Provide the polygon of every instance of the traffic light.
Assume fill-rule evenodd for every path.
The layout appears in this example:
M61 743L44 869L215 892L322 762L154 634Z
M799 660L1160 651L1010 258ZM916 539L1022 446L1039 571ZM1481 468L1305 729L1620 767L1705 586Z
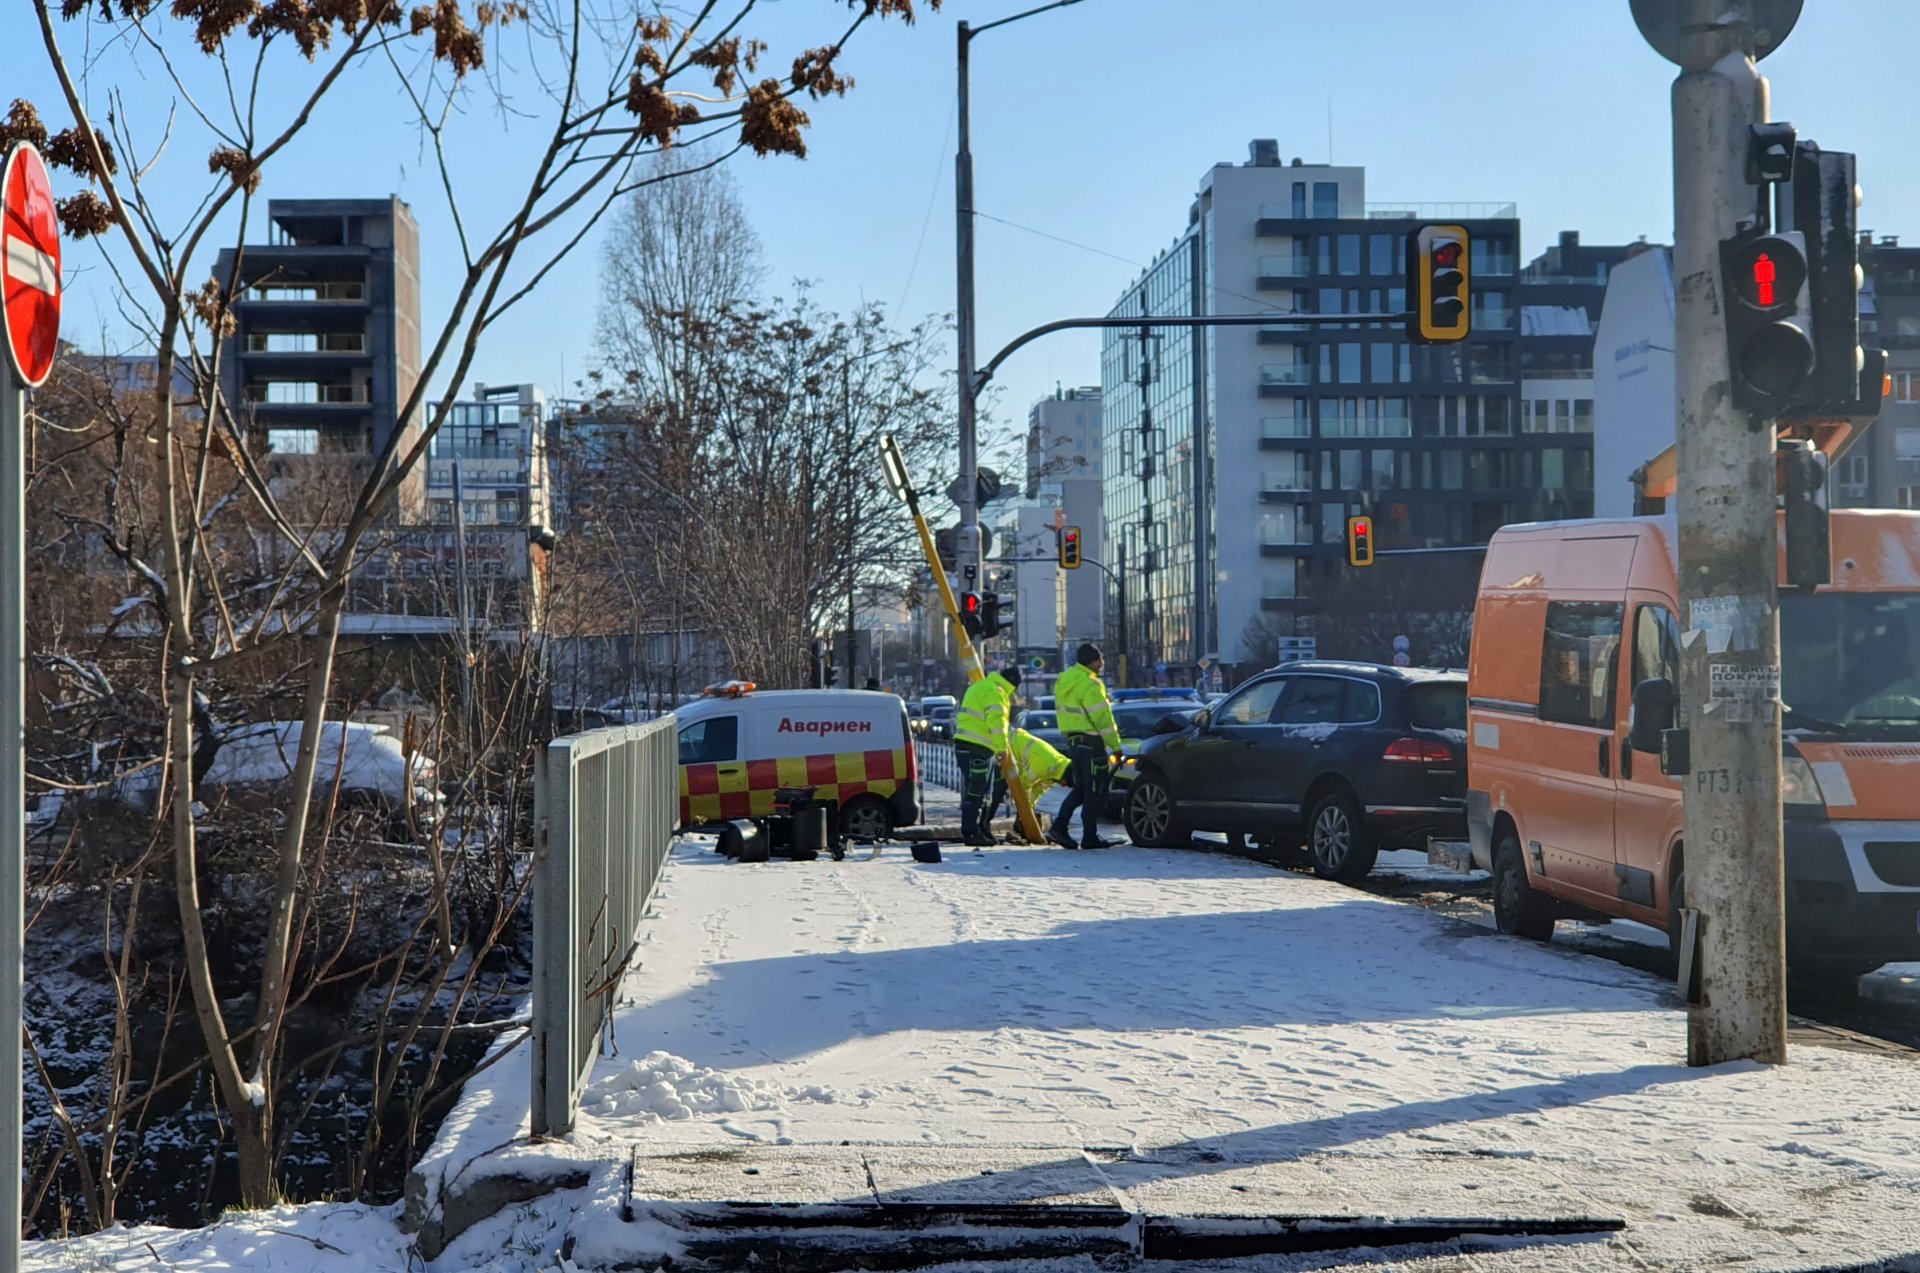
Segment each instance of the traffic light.
M1829 457L1809 441L1783 443L1777 453L1781 470L1784 542L1784 583L1790 587L1808 590L1831 583L1831 544L1828 505Z
M970 637L978 638L982 635L983 623L983 607L982 598L978 593L967 592L962 594L959 599L960 614L962 625Z
M1767 233L1749 229L1722 243L1721 253L1727 341L1735 405L1766 419L1795 403L1814 369L1815 357L1807 292L1807 260L1803 235L1798 231Z
M1781 187L1781 224L1802 233L1806 252L1814 368L1793 409L1781 414L1798 417L1870 419L1880 412L1884 366L1875 367L1877 351L1867 351L1860 345L1859 308L1863 280L1857 224L1860 201L1856 157L1851 153L1823 151L1813 142L1801 142L1795 147L1791 179Z
M1064 569L1078 569L1081 564L1081 529L1077 526L1064 527L1059 533L1058 542L1058 558L1059 566Z
M997 593L988 593L981 598L981 630L980 635L984 638L992 638L998 635L1006 626L1010 626L1011 615L1002 615L1002 599Z
M1350 567L1367 567L1374 564L1374 549L1371 518L1364 515L1348 517L1346 530L1347 552Z
M1424 225L1409 234L1407 242L1406 292L1411 312L1407 321L1407 338L1416 343L1451 343L1466 339L1470 333L1470 238L1465 227L1453 224Z

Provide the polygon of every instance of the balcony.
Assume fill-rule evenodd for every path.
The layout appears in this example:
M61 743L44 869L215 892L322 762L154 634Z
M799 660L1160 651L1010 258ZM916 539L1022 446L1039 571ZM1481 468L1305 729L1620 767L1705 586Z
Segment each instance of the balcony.
M249 384L243 387L242 401L246 404L263 407L361 406L371 404L369 388L365 385L313 384L297 384L282 382L274 384Z
M245 347L248 354L269 355L364 355L367 350L366 335L360 332L327 333L249 332Z
M1452 221L1517 219L1517 204L1510 202L1441 202L1437 203L1367 203L1365 213L1368 219L1436 221Z
M363 281L301 282L258 282L245 290L244 299L247 303L282 305L366 303L367 289Z
M1309 546L1297 543L1287 543L1263 542L1260 546L1260 555L1264 558L1291 558L1298 557Z

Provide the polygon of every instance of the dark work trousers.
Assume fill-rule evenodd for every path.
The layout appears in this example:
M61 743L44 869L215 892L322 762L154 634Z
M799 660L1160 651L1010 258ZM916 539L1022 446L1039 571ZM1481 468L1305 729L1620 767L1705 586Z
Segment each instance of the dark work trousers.
M1002 796L1002 780L996 755L988 749L969 742L959 741L954 744L955 757L960 767L963 782L961 806L961 827L963 840L991 837L991 813Z
M1107 796L1111 776L1110 757L1103 740L1097 735L1076 734L1069 737L1068 754L1072 764L1073 787L1054 817L1053 828L1061 839L1071 839L1067 821L1077 809L1082 819L1081 841L1082 847L1092 847L1099 839L1097 826L1101 808Z

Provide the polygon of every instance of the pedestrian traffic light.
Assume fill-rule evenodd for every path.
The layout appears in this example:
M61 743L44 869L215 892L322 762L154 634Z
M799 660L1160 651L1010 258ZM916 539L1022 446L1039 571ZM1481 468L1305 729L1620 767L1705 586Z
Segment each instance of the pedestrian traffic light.
M1767 420L1795 403L1814 368L1815 358L1807 296L1807 261L1803 234L1797 231L1768 233L1750 229L1722 243L1721 252L1727 343L1735 405Z
M1470 333L1470 237L1465 227L1454 224L1423 225L1409 234L1407 242L1406 290L1410 311L1407 323L1407 338L1416 343L1451 343L1466 339Z
M1081 529L1077 526L1064 527L1059 533L1058 542L1058 554L1059 566L1064 569L1078 569L1081 564Z
M1777 452L1783 512L1783 581L1787 586L1809 591L1831 583L1831 543L1828 504L1829 458L1810 441L1783 442Z
M971 637L977 638L982 635L983 619L983 611L982 596L973 592L967 592L960 595L959 604L962 626Z
M1374 564L1374 550L1371 518L1364 515L1348 517L1346 535L1349 566L1366 567Z

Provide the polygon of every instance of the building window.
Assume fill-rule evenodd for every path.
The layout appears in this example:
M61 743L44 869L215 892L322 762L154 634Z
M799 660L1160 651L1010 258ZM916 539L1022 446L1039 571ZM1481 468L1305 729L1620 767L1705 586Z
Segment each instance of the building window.
M1403 269L1403 262L1396 260L1398 243L1394 236L1377 234L1369 236L1369 272L1374 275L1383 276L1399 274Z
M1343 343L1338 346L1338 379L1341 384L1358 384L1362 382L1361 369L1361 346L1356 343Z
M1382 342L1369 346L1370 380L1376 384L1389 384L1394 382L1393 372L1396 345Z
M281 455L317 455L319 448L318 429L285 429L277 428L266 430L267 447L270 452Z
M1308 370L1304 358L1304 346L1295 346L1296 355L1294 359L1282 362L1261 364L1261 386L1305 385L1309 382Z
M1501 277L1514 275L1515 269L1515 250L1512 241L1506 238L1474 236L1471 240L1471 253L1470 272L1473 277Z
M1343 234L1338 237L1337 260L1338 272L1343 275L1358 275L1361 271L1361 237L1357 234Z
M1901 402L1913 402L1920 401L1920 374L1909 371L1892 372L1892 384L1894 400Z
M1318 218L1332 219L1340 217L1339 190L1337 182L1313 182L1313 217Z
M1288 505L1277 511L1264 514L1261 519L1261 543L1266 546L1291 546L1310 542L1311 532L1310 505Z
M1332 244L1333 236L1319 234L1315 239L1315 252L1317 273L1324 276L1333 274L1333 255Z
M1307 182L1293 182L1291 188L1291 208L1293 217L1304 219L1307 214Z
M1901 426L1895 429L1895 458L1904 461L1920 461L1920 426Z
M1323 543L1336 544L1344 543L1347 512L1347 507L1344 503L1328 502L1319 505L1321 537Z
M1261 424L1261 435L1263 439L1286 439L1311 437L1310 420L1305 410L1305 400L1295 399L1296 410L1294 414L1262 417Z
M1294 558L1284 558L1271 564L1263 578L1263 599L1286 600L1294 598L1297 594L1297 576Z

